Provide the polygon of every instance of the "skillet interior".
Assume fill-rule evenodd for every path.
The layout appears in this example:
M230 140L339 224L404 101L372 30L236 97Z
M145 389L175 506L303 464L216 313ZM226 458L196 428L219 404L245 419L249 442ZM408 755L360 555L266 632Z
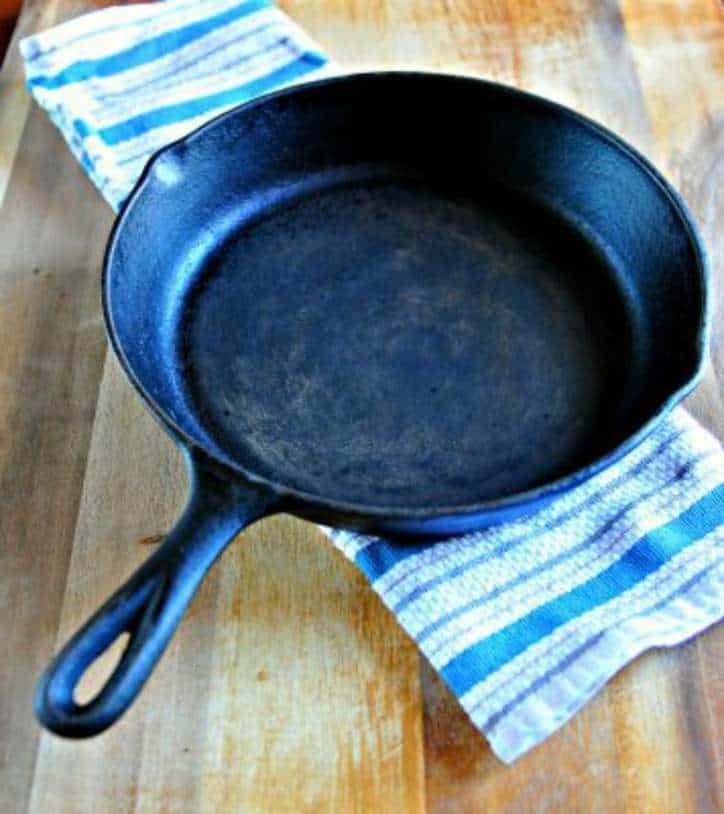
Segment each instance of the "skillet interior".
M459 79L404 75L359 78L307 88L232 113L160 155L123 217L108 259L106 299L112 326L126 363L146 393L172 422L215 454L291 489L341 502L398 508L459 507L520 493L587 466L639 430L696 371L700 346L702 292L694 243L675 204L641 164L594 128L543 102L489 84Z

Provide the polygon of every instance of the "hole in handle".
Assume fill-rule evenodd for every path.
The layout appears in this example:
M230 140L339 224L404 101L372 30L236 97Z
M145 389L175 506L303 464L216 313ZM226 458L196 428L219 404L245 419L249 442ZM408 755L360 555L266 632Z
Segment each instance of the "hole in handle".
M73 701L80 706L88 704L97 697L118 665L131 639L130 633L124 631L116 638L114 642L93 661L83 673L73 692Z

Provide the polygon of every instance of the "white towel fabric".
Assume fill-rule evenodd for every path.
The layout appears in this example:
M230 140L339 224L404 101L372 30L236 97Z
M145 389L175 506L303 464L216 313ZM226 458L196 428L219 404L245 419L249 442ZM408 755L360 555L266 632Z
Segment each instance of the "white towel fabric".
M330 71L330 64L316 44L287 16L265 0L172 0L164 2L112 7L82 17L25 39L20 44L30 91L64 135L73 152L110 205L117 210L130 191L150 156L159 148L187 134L212 117L268 91L313 76L318 77Z
M719 443L680 408L629 456L580 487L526 518L445 542L404 545L339 530L327 530L335 544L364 571L376 591L452 690L501 758L510 763L561 725L625 664L647 648L678 644L724 616L724 454ZM326 73L331 69L320 49L287 17L264 0L168 0L159 3L103 9L22 41L30 92L46 109L109 204L119 208L152 152L226 109L279 86Z

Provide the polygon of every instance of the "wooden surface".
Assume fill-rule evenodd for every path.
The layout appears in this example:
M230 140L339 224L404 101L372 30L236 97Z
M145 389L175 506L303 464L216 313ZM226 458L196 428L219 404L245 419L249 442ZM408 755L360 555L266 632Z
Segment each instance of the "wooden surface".
M96 740L72 744L41 733L31 717L32 683L53 651L142 559L172 522L183 498L184 482L178 454L135 399L105 345L99 306L99 267L111 216L46 117L26 96L15 43L0 77L0 628L0 812L346 812L724 812L724 626L720 625L681 648L648 654L624 670L571 723L511 768L501 765L359 575L313 526L285 517L262 522L244 534L214 570L142 698L119 725ZM599 119L647 153L683 192L701 224L717 279L712 366L689 406L720 437L724 437L724 286L724 14L717 0L299 0L282 4L343 65L356 69L385 66L441 69L487 76L547 95ZM14 38L88 10L91 0L27 0Z

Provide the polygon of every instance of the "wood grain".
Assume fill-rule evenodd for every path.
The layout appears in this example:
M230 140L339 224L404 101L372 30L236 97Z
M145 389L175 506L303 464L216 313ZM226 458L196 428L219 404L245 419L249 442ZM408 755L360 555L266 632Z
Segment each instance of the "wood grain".
M428 666L418 667L417 652L359 575L312 526L284 516L263 522L243 534L215 568L140 701L112 731L88 742L68 743L39 732L29 710L33 680L54 649L121 582L170 526L183 500L185 481L177 452L140 406L104 345L98 299L100 259L111 216L42 112L29 106L15 46L0 77L0 497L0 632L7 657L0 666L0 809L16 812L383 811L480 812L702 812L723 810L724 630L721 625L680 649L646 655L625 670L562 730L511 768L502 766ZM683 191L703 227L717 282L712 365L690 407L720 435L724 435L722 306L724 115L724 24L717 0L371 0L287 0L281 3L345 69L393 67L452 70L517 84L580 109L620 132L656 161ZM26 0L16 37L88 9L91 0Z
M105 345L98 305L98 268L110 214L99 209L94 192L41 112L33 109L23 132L23 147L15 162L0 222L0 472L0 541L0 614L4 655L0 665L0 798L7 793L14 809L22 812L32 775L38 730L29 708L31 676L36 676L53 649L76 518Z

